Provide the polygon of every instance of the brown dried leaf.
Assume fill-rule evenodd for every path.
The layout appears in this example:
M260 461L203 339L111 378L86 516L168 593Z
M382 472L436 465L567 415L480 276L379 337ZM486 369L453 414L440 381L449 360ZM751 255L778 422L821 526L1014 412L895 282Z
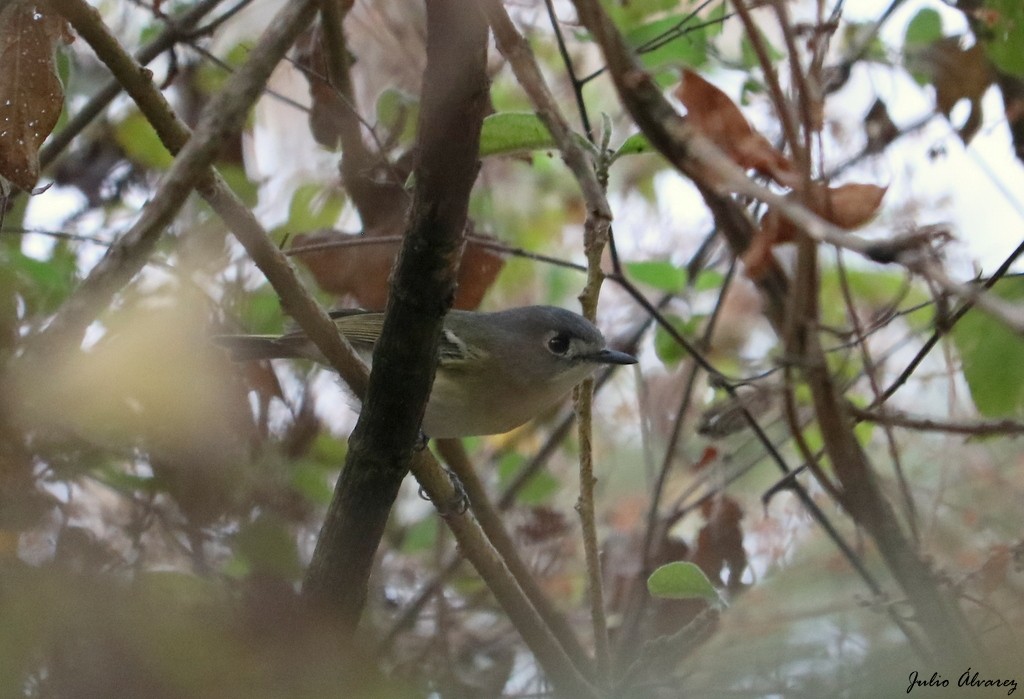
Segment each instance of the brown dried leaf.
M329 83L326 59L324 55L322 37L323 33L319 24L305 32L298 40L295 63L309 83L309 91L312 102L309 117L310 128L316 142L329 149L335 149L340 145L344 120L344 110L348 108L339 92Z
M331 230L295 236L294 247L334 242L359 244L340 245L299 255L300 261L311 271L319 286L327 292L341 296L352 296L360 307L377 310L385 308L389 287L388 280L393 263L400 247L400 241L395 240L391 230L369 230L361 236L353 236ZM454 303L454 308L471 310L477 308L504 265L504 260L501 255L474 241L466 243L458 274L458 286ZM376 237L387 237L379 242L370 240Z
M817 188L808 208L825 220L845 230L853 230L865 224L875 216L888 188L875 185L851 183L828 189ZM770 208L761 221L761 225L742 257L747 275L752 279L759 279L769 267L772 260L771 249L776 245L795 240L798 233L797 227L776 208ZM792 193L789 198L794 198L797 193Z
M39 174L38 149L57 124L63 105L63 89L55 69L54 50L58 42L69 42L71 38L65 21L43 0L14 0L0 10L0 127L0 175L29 193L35 187Z
M690 69L684 69L682 81L675 91L675 95L687 109L690 124L713 142L743 169L752 169L782 185L793 186L796 182L796 175L791 162L762 135L752 128L736 104L722 91Z
M727 496L706 501L701 507L707 524L699 531L696 548L691 560L702 569L712 582L721 582L721 575L726 566L729 570L728 580L724 583L730 589L735 589L740 586L740 579L747 565L747 559L743 545L743 533L740 523L744 515L742 508L735 500Z
M845 230L853 230L864 225L875 216L888 188L875 185L851 183L828 189L827 199L814 209L822 218Z
M747 277L755 281L762 278L770 268L774 260L771 249L776 245L794 239L796 227L775 209L771 207L762 219L760 227L753 236L749 246L743 253L742 258Z

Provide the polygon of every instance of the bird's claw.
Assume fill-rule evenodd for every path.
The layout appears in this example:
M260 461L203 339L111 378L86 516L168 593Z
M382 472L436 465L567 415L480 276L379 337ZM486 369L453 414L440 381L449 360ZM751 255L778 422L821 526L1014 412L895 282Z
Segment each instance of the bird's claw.
M445 470L453 486L454 494L447 503L443 503L434 502L422 486L419 489L419 495L422 499L433 502L438 512L443 518L452 515L461 515L465 513L469 506L469 497L461 481L456 474L446 467Z

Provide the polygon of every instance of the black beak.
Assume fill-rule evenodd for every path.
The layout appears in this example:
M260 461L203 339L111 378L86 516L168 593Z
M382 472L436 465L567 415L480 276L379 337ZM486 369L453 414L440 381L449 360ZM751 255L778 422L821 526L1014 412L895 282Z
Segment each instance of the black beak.
M591 361L602 364L629 365L638 363L636 357L626 353L606 348L600 351L591 357Z

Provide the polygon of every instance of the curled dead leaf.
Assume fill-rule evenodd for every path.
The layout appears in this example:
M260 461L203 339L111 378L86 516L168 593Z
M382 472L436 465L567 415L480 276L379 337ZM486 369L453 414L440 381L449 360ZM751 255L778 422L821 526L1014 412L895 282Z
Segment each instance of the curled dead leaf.
M861 227L875 216L888 188L869 184L850 183L830 189L820 207L815 206L813 210L826 220L845 230L851 230Z
M721 149L737 164L744 169L751 169L785 186L796 185L797 179L792 163L761 134L752 128L734 101L721 90L690 69L684 69L681 81L674 94L687 109L689 123Z

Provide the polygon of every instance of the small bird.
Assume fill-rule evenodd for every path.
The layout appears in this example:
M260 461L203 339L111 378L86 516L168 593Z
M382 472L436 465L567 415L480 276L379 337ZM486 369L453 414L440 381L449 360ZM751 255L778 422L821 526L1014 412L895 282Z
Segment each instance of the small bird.
M573 312L552 306L530 306L489 313L453 310L445 316L439 350L439 363L422 424L423 432L432 439L504 433L518 427L555 404L599 366L636 364L635 356L608 348L601 332L585 318ZM280 336L224 335L213 339L230 350L235 361L281 358L303 358L326 364L322 354L303 332L295 332ZM382 328L384 313L344 309L330 313L342 334L368 362Z

